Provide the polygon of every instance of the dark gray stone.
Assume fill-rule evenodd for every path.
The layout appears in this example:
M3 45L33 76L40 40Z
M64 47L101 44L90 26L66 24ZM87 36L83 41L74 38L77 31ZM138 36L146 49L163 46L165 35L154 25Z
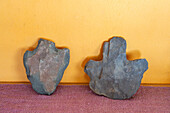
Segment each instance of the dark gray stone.
M123 38L117 37L113 37L109 42L105 42L103 48L103 60L101 61L95 61L91 60L86 63L84 71L89 75L90 79L91 79L89 85L92 91L99 95L103 95L110 98L115 99L127 99L131 97L135 94L139 87L141 82L142 77L143 79L143 74L148 68L148 63L145 59L141 59L130 61L127 60L126 55L126 42Z
M24 65L26 69L27 78L29 79L32 85L32 87L36 92L40 94L44 94L48 95L52 94L55 90L60 81L61 81L63 74L69 63L70 56L69 53L69 49L66 48L62 49L58 49L55 47L55 43L52 42L47 40L41 39L40 39L38 43L38 45L35 50L31 51L26 51L24 55Z

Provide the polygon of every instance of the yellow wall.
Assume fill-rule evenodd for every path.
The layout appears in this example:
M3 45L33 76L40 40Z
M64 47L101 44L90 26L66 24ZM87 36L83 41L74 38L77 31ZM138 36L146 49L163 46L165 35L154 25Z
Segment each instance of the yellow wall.
M65 72L62 82L87 83L89 80L88 76L84 73L84 65L87 60L93 56L98 56L103 42L106 41L113 36L123 36L127 41L127 47L128 59L145 58L149 61L149 70L144 74L143 83L170 83L170 0L0 0L0 81L28 81L25 72L23 64L23 55L26 50L36 46L38 39L42 37L54 41L56 45L62 47L62 46L70 48L71 56L70 63Z

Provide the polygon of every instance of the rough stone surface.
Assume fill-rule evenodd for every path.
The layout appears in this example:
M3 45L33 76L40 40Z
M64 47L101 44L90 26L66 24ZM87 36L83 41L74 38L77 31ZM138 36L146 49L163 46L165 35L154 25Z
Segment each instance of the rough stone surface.
M27 78L29 79L32 85L32 87L36 92L40 94L44 94L48 95L52 94L55 90L57 86L61 80L64 72L69 63L70 56L69 55L69 49L66 48L62 49L58 49L55 47L55 43L52 42L47 40L41 39L40 39L38 43L38 45L35 50L31 51L26 51L24 55L24 65L26 69Z
M113 37L109 42L105 42L103 48L103 60L101 61L94 61L92 60L88 61L85 67L84 71L87 73L91 80L89 84L89 85L93 92L97 93L95 94L103 95L110 98L115 99L127 99L131 97L135 94L139 87L141 82L142 77L143 79L143 74L148 68L148 62L144 59L140 59L131 61L127 60L126 55L126 42L123 38L117 37Z

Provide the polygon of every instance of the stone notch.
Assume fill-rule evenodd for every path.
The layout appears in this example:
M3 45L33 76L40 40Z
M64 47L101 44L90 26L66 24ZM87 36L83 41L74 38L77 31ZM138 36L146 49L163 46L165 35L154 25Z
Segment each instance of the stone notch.
M90 81L89 86L92 91L99 95L103 95L109 98L114 99L126 99L130 98L135 94L139 87L144 73L148 68L148 63L146 59L140 59L131 61L127 60L126 55L126 42L123 38L119 37L113 37L109 42L105 42L103 48L103 60L101 61L97 61L89 60L86 64L84 69L85 73L87 73L90 78Z
M40 39L38 42L38 45L35 50L31 51L26 51L24 55L23 62L24 60L24 65L26 69L27 78L29 79L32 85L32 87L36 92L40 94L51 95L55 90L57 86L61 80L65 70L67 67L69 63L70 55L69 49L65 48L63 49L59 49L55 47L55 43L44 39Z

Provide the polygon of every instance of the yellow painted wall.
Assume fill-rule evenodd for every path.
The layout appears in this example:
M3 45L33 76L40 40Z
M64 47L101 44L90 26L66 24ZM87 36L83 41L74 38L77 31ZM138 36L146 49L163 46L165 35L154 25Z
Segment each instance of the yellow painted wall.
M145 58L149 61L149 70L144 74L143 83L170 83L170 0L0 0L0 81L28 81L25 72L23 64L23 55L26 50L36 46L38 39L42 37L54 41L58 47L64 46L70 49L71 56L70 63L63 76L62 82L83 83L87 83L89 80L88 76L84 73L84 65L88 58L94 56L98 56L103 42L106 41L113 36L123 36L127 41L127 49L128 59Z

